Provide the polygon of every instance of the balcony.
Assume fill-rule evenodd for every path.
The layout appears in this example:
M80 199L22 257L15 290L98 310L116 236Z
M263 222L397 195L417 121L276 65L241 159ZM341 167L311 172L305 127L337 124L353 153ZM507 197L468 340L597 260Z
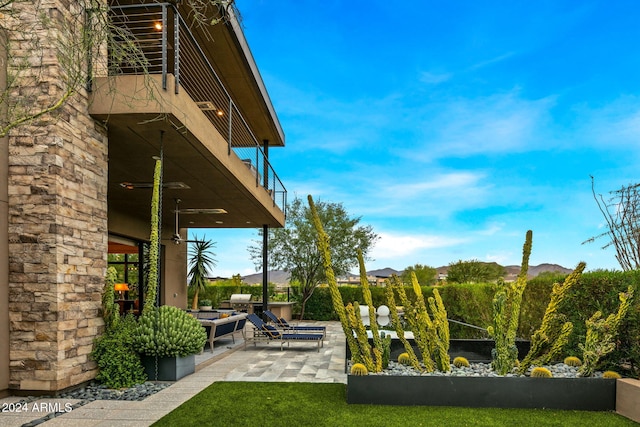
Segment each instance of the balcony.
M153 3L111 6L109 15L115 42L109 45L109 62L102 68L94 61L95 75L93 81L90 115L107 123L109 143L109 207L111 211L148 217L149 199L132 195L132 190L145 186L152 179L153 157L159 155L161 146L164 154L165 218L172 218L172 198L180 198L184 209L224 209L225 215L190 215L184 226L190 228L283 226L287 191L269 161L268 152L270 147L284 146L284 135L234 13L233 9L197 11L212 20L217 14L223 21L207 28L193 19L195 12L174 4ZM138 54L136 60L130 57L131 52Z

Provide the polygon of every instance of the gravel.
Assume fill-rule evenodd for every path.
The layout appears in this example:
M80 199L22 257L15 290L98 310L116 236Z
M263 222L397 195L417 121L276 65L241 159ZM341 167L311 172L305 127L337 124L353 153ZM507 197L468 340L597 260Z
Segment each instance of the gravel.
M96 382L93 382L86 386L78 389L60 394L56 398L61 399L64 406L65 400L79 400L79 402L72 404L71 409L73 410L97 400L112 400L135 401L140 401L170 386L173 382L148 382L124 389L109 389L105 386ZM65 413L66 412L51 412L37 419L31 421L22 425L22 427L34 427ZM20 403L29 404L38 400L51 397L43 396L37 397L27 397L20 400Z
M482 377L501 377L491 369L491 363L471 363L469 367L455 367L452 363L450 372L435 371L430 373L420 372L411 367L403 365L396 362L390 361L387 369L379 373L370 373L370 375L384 375L407 376L459 376ZM551 371L553 378L578 378L578 368L567 365L563 363L543 366ZM591 377L602 378L602 372L598 371ZM516 377L520 375L509 373L504 377ZM533 368L529 368L526 374L527 376Z

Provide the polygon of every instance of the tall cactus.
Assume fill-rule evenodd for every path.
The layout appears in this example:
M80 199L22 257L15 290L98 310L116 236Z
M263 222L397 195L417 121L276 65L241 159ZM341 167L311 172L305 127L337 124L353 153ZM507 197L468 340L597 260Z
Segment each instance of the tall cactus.
M619 327L627 313L633 300L634 288L629 286L627 292L623 292L619 293L620 305L616 314L610 314L606 319L602 319L602 311L596 311L592 317L586 321L587 330L584 344L578 344L583 352L583 363L579 370L579 376L591 376L595 370L600 359L608 354L615 349L615 339L618 333Z
M360 352L360 347L355 337L340 293L338 289L337 283L332 265L329 244L329 238L324 230L319 216L311 195L308 195L308 201L314 226L318 235L316 243L323 260L323 265L331 296L334 309L341 323L352 357L353 363L363 363L363 356Z
M345 307L350 324L351 330L355 333L358 346L358 353L362 361L361 361L367 368L368 372L377 372L381 371L381 366L378 370L377 365L381 365L381 358L378 358L377 363L373 361L370 344L369 344L367 332L361 318L359 304L355 301L355 305L349 304Z
M522 361L518 370L518 374L524 374L532 364L539 366L546 364L555 357L559 356L567 342L574 325L570 322L563 322L564 316L558 313L558 308L568 295L570 291L578 282L586 266L585 262L580 262L571 274L564 280L563 284L555 283L552 290L550 301L547 307L540 327L532 334L530 350L526 357Z
M443 372L448 372L450 369L450 358L448 353L450 341L449 329L447 313L440 295L437 289L433 289L434 297L429 297L428 300L429 305L433 318L433 323L435 330L435 346L433 356L435 362L438 369Z
M160 214L160 200L162 169L162 161L157 159L155 163L151 209L151 227L149 257L149 271L147 285L144 302L143 314L152 312L156 304L159 275L159 262Z
M410 363L413 368L419 371L424 371L418 360L412 346L407 340L404 335L404 330L400 321L394 295L394 290L395 286L392 285L391 281L387 281L385 292L388 306L390 310L390 319L393 326L399 339L403 345L409 358ZM397 276L393 278L397 280Z
M526 288L529 259L531 253L532 239L532 231L528 229L523 249L522 265L519 275L514 283L503 283L500 290L495 294L493 302L493 324L487 328L488 333L495 341L495 348L493 352L492 368L500 375L504 375L508 373L514 368L518 354L515 342L519 319L523 292Z
M376 320L376 314L371 292L364 261L364 256L361 249L357 248L357 256L359 264L359 270L364 302L368 307L370 323L370 328L373 340L373 346L374 362L377 368L379 366L381 367L374 372L381 372L383 363L382 357L384 352L382 341Z

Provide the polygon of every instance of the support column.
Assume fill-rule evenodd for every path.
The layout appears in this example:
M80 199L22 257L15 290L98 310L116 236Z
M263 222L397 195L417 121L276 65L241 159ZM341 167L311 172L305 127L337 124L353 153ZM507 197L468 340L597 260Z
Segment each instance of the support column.
M263 227L263 252L262 256L263 266L262 265L263 273L263 287L262 292L263 296L262 300L263 302L262 306L263 314L268 308L268 239L269 227L265 224Z

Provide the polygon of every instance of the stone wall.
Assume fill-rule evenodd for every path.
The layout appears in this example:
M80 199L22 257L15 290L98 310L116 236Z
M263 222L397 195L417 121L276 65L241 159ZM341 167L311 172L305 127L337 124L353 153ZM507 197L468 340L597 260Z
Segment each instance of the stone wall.
M107 242L107 133L88 116L86 93L79 92L67 101L63 107L11 132L9 139L8 170L8 214L10 354L9 388L22 391L58 391L91 379L96 375L96 366L89 358L94 338L104 325L99 313L106 266ZM37 106L47 106L66 89L62 76L64 72L57 60L54 30L59 19L69 18L68 7L77 7L78 3L62 1L41 1L14 5L25 9L20 16L22 20L36 20L41 12L52 18L51 27L38 32L44 54L44 63L36 61L33 52L23 48L23 41L16 38L11 46L13 55L24 55L32 66L22 77L22 87L14 93L13 97L28 96Z

